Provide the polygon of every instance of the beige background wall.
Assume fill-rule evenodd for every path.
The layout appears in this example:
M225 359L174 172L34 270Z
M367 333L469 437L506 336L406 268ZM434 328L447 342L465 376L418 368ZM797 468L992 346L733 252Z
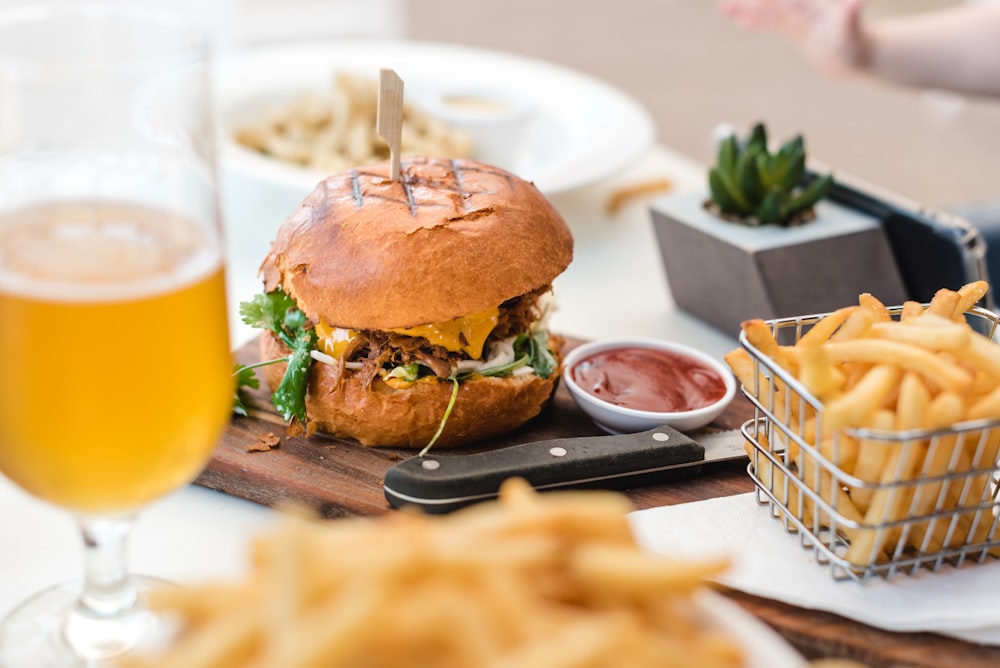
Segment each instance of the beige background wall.
M802 131L812 155L829 164L936 207L1000 196L1000 101L968 99L890 87L874 81L826 79L808 67L793 48L775 35L745 32L719 14L714 0L498 0L493 2L462 0L406 0L404 30L410 38L462 43L523 54L563 64L612 82L640 100L653 114L662 143L704 161L710 159L710 130L723 120L742 126L764 119L777 139ZM947 0L870 0L867 12L873 16L920 10L948 4Z

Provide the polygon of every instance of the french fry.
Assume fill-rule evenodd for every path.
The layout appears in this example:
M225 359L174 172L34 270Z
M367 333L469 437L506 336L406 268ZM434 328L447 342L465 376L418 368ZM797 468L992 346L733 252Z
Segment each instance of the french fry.
M761 398L767 397L764 402L771 412L797 432L811 428L808 424L809 414L813 409L803 402L791 400L792 396L784 380L776 375L766 375L763 369L758 374L757 386L762 390L755 394ZM749 342L761 351L768 351L767 356L775 359L784 370L794 375L799 373L799 351L793 348L779 345L770 327L761 320L751 320L742 323L741 326ZM792 456L797 456L798 445L790 440L787 445ZM748 355L742 363L745 367L747 360L752 365ZM747 373L746 369L741 369L740 373Z
M913 478L913 470L923 447L921 442L908 439L893 445L879 481L884 485L876 490L864 516L864 524L879 527L859 532L847 552L845 559L852 563L864 565L876 560L883 552L886 542L894 538L898 530L894 528L884 528L879 525L901 520L913 490L891 484ZM900 432L919 428L932 399L926 387L915 373L906 373L901 380L899 398L893 427Z
M921 303L914 301L905 301L902 305L899 318L901 322L907 322L920 316L925 312L925 308Z
M728 560L718 558L678 565L674 568L664 569L660 563L653 561L630 546L610 546L597 544L582 547L573 554L568 566L572 576L582 583L583 593L600 598L604 604L609 601L609 596L622 600L643 600L652 589L665 593L691 593L707 580L724 572L728 566Z
M952 318L964 322L965 320L964 316L965 312L975 306L980 300L984 298L989 289L989 284L985 281L981 280L966 284L958 290L959 297L952 314Z
M778 380L774 382L762 372L755 373L755 366L753 361L744 349L736 349L726 354L724 359L743 386L753 392L772 413L794 425L798 425L798 406L788 400L789 390L782 381ZM797 446L793 442L789 445L793 457L797 450Z
M954 353L969 345L972 332L969 328L949 320L945 320L928 313L907 322L880 322L873 325L870 331L872 336L879 338L915 346L933 352L945 351Z
M816 459L800 449L800 455L797 461L802 480L808 488L818 493L819 498L834 510L837 515L850 523L861 524L865 521L865 517L858 509L848 494L843 490L830 472L819 465ZM816 505L807 495L802 494L803 503L810 507L813 517L821 527L836 527L837 531L853 540L855 529L849 524L834 520L830 513L820 506Z
M993 473L989 467L995 467L997 450L1000 445L1000 435L996 429L970 432L966 436L966 442L959 452L959 460L955 468L961 472L988 468L987 472L947 482L944 493L943 507L950 511L961 511L952 514L950 518L943 520L934 535L928 549L936 549L961 546L975 540L976 532L992 527L992 513L986 511L987 518L985 523L977 506L991 502L988 486Z
M873 368L850 389L827 404L823 413L822 434L825 435L840 431L846 426L863 424L868 416L883 405L886 399L899 382L902 372L900 368L891 364L879 364Z
M874 439L862 439L859 444L853 475L864 483L878 484L889 453L889 446L885 441ZM887 409L879 409L872 413L862 426L873 430L885 432L892 430L895 422L895 414ZM852 499L861 512L867 512L874 491L870 486L862 484L852 487L850 491Z
M985 470L985 472L965 479L964 486L954 483L948 487L945 504L951 507L960 506L973 507L990 501L990 487L993 471L997 466L1000 455L1000 427L967 433L966 440L971 443L962 448L958 465L959 470ZM991 531L993 524L992 517L987 517L985 521L981 520L973 527L973 517L979 514L976 510L957 516L956 523L959 532L946 545L954 546L963 542L962 536L969 540L974 539L973 532L979 541L986 540L985 532ZM966 420L995 420L1000 417L1000 409L996 401L996 389L971 406L965 416Z
M793 517L807 526L812 525L814 520L813 505L809 499L801 494L796 484L777 466L772 463L765 455L755 452L756 448L747 440L744 447L748 457L755 468L754 474L759 482L759 486L774 496L782 506L790 511L792 517L784 517L787 522ZM771 443L766 433L758 431L754 436L762 448L777 457L783 457ZM785 451L784 455L790 462L794 457ZM794 524L788 523L789 530L797 530Z
M953 317L960 302L960 296L958 292L948 289L941 289L936 292L928 306L926 312L948 319Z
M828 339L832 342L856 339L862 337L872 325L876 322L877 316L871 309L858 308L851 312L840 328Z
M860 307L854 306L849 306L837 310L825 316L817 322L807 331L801 336L797 344L801 346L810 346L825 343L841 326L848 317Z
M968 542L975 543L982 543L995 539L997 530L997 519L990 510L977 511L976 519L977 523L971 527L972 535ZM997 462L1000 451L1000 429L995 428L987 431L984 463ZM992 474L977 476L973 482L973 491L972 498L977 499L981 502L988 502L990 498L990 485L992 481ZM989 550L990 554L996 557L1000 557L1000 548L994 547Z
M970 337L969 346L963 349L953 352L956 357L970 367L987 373L993 380L994 387L1000 376L1000 346L979 333L972 333Z
M862 293L859 297L859 304L862 309L868 311L873 317L873 322L888 322L892 321L892 317L887 307L878 299L869 293Z
M815 396L821 399L843 388L847 379L846 375L842 369L832 363L825 348L819 345L799 346L798 362L800 379L809 391Z
M934 430L944 429L965 419L965 402L961 396L953 393L940 393L933 399L922 424L925 429Z
M988 419L997 419L1000 415L1000 385L998 385L989 392L977 398L973 404L968 408L967 419L971 420Z
M792 517L796 518L807 527L813 526L815 518L811 501L801 493L797 487L781 469L772 465L768 460L761 464L760 470L756 474L761 486L770 491L782 507L787 508Z
M916 372L942 389L962 393L968 389L972 382L972 374L967 370L950 361L919 347L893 341L866 338L827 344L827 352L833 362L863 362L875 364L892 365L901 370Z
M741 327L748 341L764 355L774 360L783 368L790 369L790 364L782 348L775 339L771 329L763 320L755 319L741 323Z
M923 478L938 478L955 466L957 435L942 435L933 439L928 446L928 456L920 473ZM965 408L963 398L951 393L942 393L935 398L928 410L928 416L924 424L928 429L940 429L963 420ZM932 552L940 549L944 542L943 532L946 524L933 520L914 524L908 542L919 550ZM917 499L913 513L915 517L927 516L941 505L944 498L942 494L943 483L939 481L923 484L916 489Z
M854 436L842 433L825 439L820 443L820 451L827 459L835 464L842 473L849 476L853 475L859 452L861 440Z
M738 348L729 352L724 356L724 360L733 372L742 385L752 391L755 391L755 387L756 380L754 370L754 362L746 350L742 348Z

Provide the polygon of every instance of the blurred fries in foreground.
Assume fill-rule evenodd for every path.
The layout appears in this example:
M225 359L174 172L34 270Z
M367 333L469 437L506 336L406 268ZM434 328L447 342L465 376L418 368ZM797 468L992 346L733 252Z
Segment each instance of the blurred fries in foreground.
M970 326L970 317L994 327L996 319L967 314L987 293L988 284L979 280L956 290L941 289L926 306L912 302L890 309L869 293L860 295L858 303L816 319L743 322L743 339L751 348L734 349L725 358L763 416L748 433L756 443L747 442L758 487L779 506L777 514L793 520L793 531L803 527L818 544L831 546L827 555L854 573L893 572L875 564L938 565L943 558L981 558L1000 551L990 544L996 533L992 482L1000 448L1000 395L1000 345ZM798 341L784 342L782 336L793 333Z
M375 520L344 520L323 523L289 518L274 534L257 542L250 578L235 584L160 591L153 601L155 608L178 615L181 632L163 653L123 661L120 666L170 668L428 667L499 668L633 666L726 668L746 665L741 649L712 623L693 595L726 566L723 561L678 562L651 555L636 544L625 515L633 509L624 496L608 492L563 492L540 495L520 479L505 483L498 502L481 504L444 517L401 512Z

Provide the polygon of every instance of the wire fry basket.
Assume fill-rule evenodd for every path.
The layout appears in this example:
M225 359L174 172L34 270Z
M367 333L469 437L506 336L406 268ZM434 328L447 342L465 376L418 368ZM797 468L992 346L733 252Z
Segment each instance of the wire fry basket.
M830 568L834 579L863 582L874 576L912 575L922 568L937 570L944 564L979 563L1000 554L1000 500L998 494L1000 439L1000 421L967 421L943 430L880 431L871 429L846 429L821 438L824 406L785 368L753 346L741 332L740 343L753 360L754 384L742 390L755 407L755 417L743 424L742 431L750 447L748 471L755 484L757 503L768 506L772 517L782 522L786 531L798 534L803 548L813 550L819 563ZM827 313L767 321L776 339L783 345L792 345ZM992 339L1000 321L1000 316L976 306L965 314L972 328ZM889 308L895 318L903 307Z

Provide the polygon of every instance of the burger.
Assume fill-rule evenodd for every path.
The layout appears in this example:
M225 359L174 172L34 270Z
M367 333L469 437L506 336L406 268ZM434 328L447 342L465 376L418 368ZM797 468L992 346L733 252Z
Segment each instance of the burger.
M281 226L261 267L265 291L240 307L245 322L266 330L260 338L262 360L275 362L258 369L271 389L275 407L292 424L356 440L365 446L455 447L510 431L537 415L552 396L560 371L560 342L546 331L553 281L572 260L573 240L565 221L534 185L503 169L470 160L417 157L403 160L400 180L391 180L389 162L359 167L321 181Z

